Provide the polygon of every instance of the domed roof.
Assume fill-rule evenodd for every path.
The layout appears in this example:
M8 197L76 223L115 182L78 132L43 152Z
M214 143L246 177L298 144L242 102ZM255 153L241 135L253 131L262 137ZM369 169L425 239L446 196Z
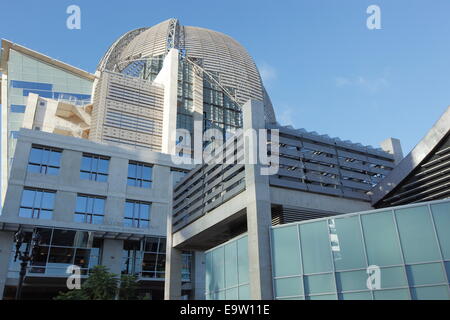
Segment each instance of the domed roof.
M253 60L244 47L232 38L222 33L203 28L180 25L177 19L169 19L152 27L133 30L125 34L111 46L99 64L98 69L116 71L118 65L128 60L165 55L173 47L182 50L183 54L193 60L200 61L204 70L218 76L218 81L222 86L234 88L236 92L236 100L241 106L250 99L260 100L264 102L265 115L268 122L275 122L275 116L270 99L264 87L258 70Z

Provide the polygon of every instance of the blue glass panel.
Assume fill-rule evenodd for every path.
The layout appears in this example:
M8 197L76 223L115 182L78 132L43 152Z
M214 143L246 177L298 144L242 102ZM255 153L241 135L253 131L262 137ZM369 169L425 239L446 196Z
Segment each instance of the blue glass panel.
M250 298L250 292L249 285L244 285L239 287L239 300L249 300Z
M328 294L326 295L309 296L308 295L307 300L337 300L337 296L334 294Z
M53 89L53 85L48 83L31 82L25 81L11 80L10 84L12 88L24 88L29 89L46 90L50 91Z
M226 300L238 300L238 287L226 290L225 295Z
M366 245L366 250L368 257L369 265L385 266L402 264L402 260L398 238L394 223L394 222L391 210L384 212L380 212L361 215L361 218Z
M339 300L372 300L372 296L370 292L366 291L364 292L357 292L343 293L339 294Z
M416 300L446 300L450 299L448 286L435 286L431 287L424 287L412 288L412 298Z
M407 266L407 272L409 281L411 286L446 283L443 267L441 263L431 263L429 264L424 264Z
M216 291L224 289L224 283L225 285L224 278L224 247L219 247L212 252L213 254L213 266L214 280L214 284L213 291Z
M367 290L367 280L368 276L365 270L360 270L358 271L342 272L336 273L336 279L338 291L346 291Z
M321 274L317 275L305 276L305 294L311 294L326 293L335 292L336 290L335 291L334 279L333 274Z
M394 289L390 290L375 290L374 292L374 296L375 300L410 300L409 291L409 289Z
M435 204L431 205L432 212L435 223L436 229L441 247L442 253L445 260L450 260L450 231L449 233L450 227L450 202L443 203Z
M302 277L291 277L289 278L276 279L275 282L275 287L276 297L280 297L299 296L304 294L303 289L303 282Z
M52 92L50 91L46 91L34 90L24 89L23 92L23 96L28 96L30 92L38 95L41 97L54 99L55 98Z
M26 207L33 207L34 205L34 203L35 191L33 190L24 189L22 195L22 197L21 206Z
M248 283L249 279L249 274L248 253L248 237L246 236L242 238L241 238L237 241L238 257L238 268L239 284L241 284Z
M298 237L298 229L296 225L287 227L278 228L272 229L273 260L274 264L273 269L275 277L297 275L301 275L301 266L300 251Z
M440 255L435 234L433 228L430 214L427 206L422 206L416 207L395 210L400 237L406 263L413 263L440 260Z
M392 288L404 287L408 286L408 283L404 268L405 267L389 267L387 268L381 268L381 289Z
M332 267L330 242L328 234L328 226L326 221L321 221L319 222L300 224L300 231L301 247L304 269L305 274L331 271Z
M225 287L229 288L238 285L238 272L237 249L237 244L235 240L225 246Z
M95 198L94 201L93 209L93 213L98 214L103 214L104 212L104 206L105 200L103 199Z
M11 105L11 112L18 113L24 113L26 108L26 106L24 105Z
M360 225L358 216L354 216L352 217L330 219L329 223L331 246L335 263L336 270L346 270L363 268L367 267L366 264Z

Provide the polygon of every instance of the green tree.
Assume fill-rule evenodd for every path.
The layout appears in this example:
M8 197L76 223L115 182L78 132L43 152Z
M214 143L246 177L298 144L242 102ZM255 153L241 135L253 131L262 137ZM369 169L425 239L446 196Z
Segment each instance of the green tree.
M81 286L81 289L69 291L65 293L60 292L60 294L54 299L59 300L111 300L115 299L118 288L118 277L114 273L110 273L107 267L99 265L96 265L90 272L89 277L85 280Z
M137 300L138 296L137 291L139 287L139 285L137 281L137 276L133 275L122 275L121 278L119 293L119 299L122 300Z

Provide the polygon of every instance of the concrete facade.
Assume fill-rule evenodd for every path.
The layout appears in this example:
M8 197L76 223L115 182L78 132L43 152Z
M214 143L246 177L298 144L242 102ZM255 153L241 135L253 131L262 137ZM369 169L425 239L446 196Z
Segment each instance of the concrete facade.
M21 129L16 151L15 160L12 167L5 204L0 219L0 241L0 271L2 290L6 283L14 286L16 280L6 278L13 241L11 237L20 225L28 229L37 228L58 228L70 230L79 230L93 232L95 236L103 239L101 263L117 274L121 274L123 244L126 239L142 239L146 237L165 237L167 216L171 201L169 196L173 187L173 183L182 172L190 169L188 165L173 166L170 156L150 151L136 151L131 148L111 146L92 142L87 140L25 129ZM45 220L19 217L19 211L24 187L56 191L52 220ZM30 151L33 145L62 148L59 175L51 175L28 172L27 168ZM100 196L106 199L103 224L78 223L74 221L76 199L79 194ZM108 182L100 182L80 179L80 167L82 156L88 153L109 157ZM124 209L126 200L144 201L151 204L150 223L148 229L124 227ZM152 188L140 188L127 185L127 175L129 161L143 162L152 165Z

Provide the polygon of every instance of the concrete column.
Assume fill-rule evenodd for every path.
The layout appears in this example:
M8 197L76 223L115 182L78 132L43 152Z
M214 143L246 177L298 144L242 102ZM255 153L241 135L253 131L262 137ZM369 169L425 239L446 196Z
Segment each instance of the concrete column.
M9 263L11 252L14 236L14 232L0 232L0 300L2 300L8 272Z
M256 164L250 164L250 158L249 150L253 150L252 143L257 145L258 141L254 141L254 137L250 136L249 142L250 148L246 141L245 164L245 174L247 205L248 247L250 291L250 298L254 300L268 300L273 299L270 244L269 233L271 225L271 208L269 182L269 177L266 175L261 175L261 166L259 162ZM251 100L246 103L243 107L243 125L244 133L250 129L256 129L265 128L265 122L262 102Z
M53 220L57 221L61 221L71 223L74 221L74 214L76 206L76 200L77 194L73 192L68 192L60 190L55 198L53 217Z
M1 208L3 205L5 198L8 181L8 132L8 82L7 76L4 72L1 77L1 92L0 90L2 104L1 113L1 191Z
M120 276L121 272L121 262L123 247L123 240L104 239L103 243L102 256L102 265L106 266L109 270L111 272Z
M393 155L394 157L394 162L396 166L403 158L403 153L400 140L395 138L388 138L380 143L381 148L385 151Z
M169 193L169 197L167 220L167 234L166 255L165 278L164 300L181 300L182 283L181 281L182 259L182 251L173 247L172 216L172 203L173 191L172 184L170 184ZM172 182L173 178L168 181Z
M192 274L191 275L191 282L193 285L193 296L194 300L205 300L205 283L206 271L205 256L204 252L196 251L193 254L193 267L191 270Z
M162 137L162 153L175 154L176 148L176 128L177 106L178 67L178 57L179 51L173 47L165 57L162 69L154 81L164 86L164 103Z

